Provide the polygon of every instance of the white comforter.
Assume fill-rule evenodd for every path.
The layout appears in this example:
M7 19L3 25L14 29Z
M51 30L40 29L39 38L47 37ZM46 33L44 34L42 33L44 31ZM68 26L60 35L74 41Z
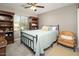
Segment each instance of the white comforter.
M39 55L44 53L44 49L48 47L55 41L56 41L57 35L57 31L48 31L36 30L33 30L29 31L24 31L22 32L27 33L34 36L38 35L38 36L37 44L35 40L34 47L35 55Z

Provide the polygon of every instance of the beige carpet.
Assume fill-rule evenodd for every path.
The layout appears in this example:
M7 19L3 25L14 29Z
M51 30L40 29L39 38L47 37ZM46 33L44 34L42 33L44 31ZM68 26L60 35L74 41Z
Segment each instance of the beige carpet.
M31 52L33 51L31 51L26 47L22 44L21 45L20 40L19 40L15 41L15 42L16 43L8 45L6 49L6 55L9 56L32 56L35 55Z
M16 43L8 45L6 49L6 55L9 56L33 56L35 55L31 52L33 51L31 51L26 47L22 44L21 45L19 40L15 41L15 42ZM54 44L53 46L46 50L45 51L45 56L79 56L79 50L78 50L75 52L73 52L73 50L69 48L64 47L60 45L57 46L57 44Z
M53 47L54 48L50 48L44 52L47 53L44 55L49 56L79 56L79 50L75 50L77 51L75 53L72 49L65 47L64 47L60 45L58 45L55 43Z

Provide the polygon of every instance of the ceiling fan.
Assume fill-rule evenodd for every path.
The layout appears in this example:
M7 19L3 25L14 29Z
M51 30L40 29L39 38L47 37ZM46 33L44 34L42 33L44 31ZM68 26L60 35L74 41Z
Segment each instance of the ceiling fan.
M26 9L29 8L33 10L33 11L37 11L37 8L44 8L44 6L37 5L37 3L27 3L28 6L24 5L25 10Z

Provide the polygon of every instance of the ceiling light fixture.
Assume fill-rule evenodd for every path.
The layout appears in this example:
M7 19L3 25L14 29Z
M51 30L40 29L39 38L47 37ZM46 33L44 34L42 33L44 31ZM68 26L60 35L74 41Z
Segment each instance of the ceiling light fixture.
M27 3L28 6L26 6L26 4L22 6L26 9L29 8L33 10L33 11L37 11L37 8L44 8L44 6L37 5L37 3Z
M34 6L33 5L30 9L34 10L32 11L37 11L37 8Z

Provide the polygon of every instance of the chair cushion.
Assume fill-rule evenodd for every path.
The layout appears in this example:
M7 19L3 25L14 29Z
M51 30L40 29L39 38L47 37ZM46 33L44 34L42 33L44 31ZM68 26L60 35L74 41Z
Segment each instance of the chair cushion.
M72 44L68 44L64 42L64 43L61 41L59 41L59 43L65 45L65 46L74 47L74 45Z
M65 35L61 35L61 38L67 40L73 40L75 38L73 36Z
M62 33L61 31L57 42L61 44L66 46L73 47L76 45L75 36L76 35L72 32L66 31L62 31Z
M60 43L64 45L71 46L69 47L74 47L75 43L74 44L74 40L70 40L58 39L58 43Z

